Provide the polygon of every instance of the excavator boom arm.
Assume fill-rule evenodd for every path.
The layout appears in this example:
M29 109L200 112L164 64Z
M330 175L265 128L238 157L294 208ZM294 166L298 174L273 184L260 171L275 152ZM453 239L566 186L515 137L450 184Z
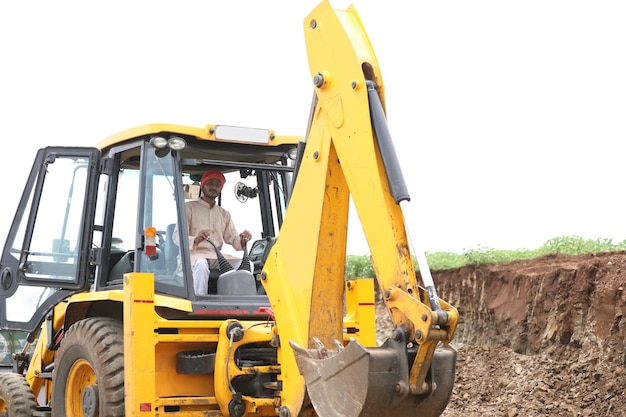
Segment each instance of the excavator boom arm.
M384 112L384 85L376 57L356 11L352 6L344 11L336 11L324 0L303 22L315 95L305 147L287 214L280 235L265 265L264 283L275 313L282 352L283 386L282 403L292 414L298 410L305 394L300 384L293 383L302 377L294 371L295 362L304 376L309 394L319 416L348 415L358 416L391 415L393 407L375 408L372 403L398 403L410 396L415 406L422 403L421 395L433 394L431 365L437 344L451 341L458 314L453 307L419 287L413 265L400 203L409 198L386 124ZM329 359L324 357L336 342L343 340L342 317L348 217L350 197L353 201L372 255L374 269L395 326L393 340L379 352L369 348L349 349ZM395 367L396 360L401 363L382 387L374 384L362 384L359 392L347 393L343 387L349 379L358 382L369 369ZM331 397L334 391L348 395L356 405L340 412L343 396L333 403ZM419 347L408 355L406 347L410 341ZM395 391L379 396L380 389Z

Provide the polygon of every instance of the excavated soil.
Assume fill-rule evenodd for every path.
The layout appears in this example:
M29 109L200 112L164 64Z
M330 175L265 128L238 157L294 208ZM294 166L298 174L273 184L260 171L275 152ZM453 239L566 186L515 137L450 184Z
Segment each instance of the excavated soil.
M626 352L625 348L626 326L626 252L609 252L589 255L550 255L531 260L516 261L492 265L473 265L458 269L432 272L439 296L458 308L460 318L453 344L458 352L456 383L452 397L443 417L461 417L495 416L499 417L552 416L626 416Z

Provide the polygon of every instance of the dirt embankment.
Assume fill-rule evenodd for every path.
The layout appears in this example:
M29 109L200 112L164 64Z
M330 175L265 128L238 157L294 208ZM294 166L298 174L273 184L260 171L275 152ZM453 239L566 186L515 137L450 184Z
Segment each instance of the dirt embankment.
M626 251L580 256L550 255L535 259L491 265L472 266L432 273L440 296L458 308L460 319L454 342L458 350L457 378L453 396L444 417L502 416L507 417L542 416L626 416L626 257Z

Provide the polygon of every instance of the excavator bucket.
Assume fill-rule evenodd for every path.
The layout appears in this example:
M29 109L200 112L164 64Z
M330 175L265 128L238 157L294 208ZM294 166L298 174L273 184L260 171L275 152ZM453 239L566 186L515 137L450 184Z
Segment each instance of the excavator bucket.
M408 349L402 340L389 339L382 346L374 348L366 348L356 341L350 341L346 347L337 341L334 349L328 349L316 340L317 347L313 349L304 349L291 342L299 370L304 377L311 402L319 417L397 417L401 416L422 417L433 417L440 416L446 407L451 395L454 381L456 358L456 351L445 344L435 350L429 374L432 389L428 394L413 395L408 383L409 365L417 352Z

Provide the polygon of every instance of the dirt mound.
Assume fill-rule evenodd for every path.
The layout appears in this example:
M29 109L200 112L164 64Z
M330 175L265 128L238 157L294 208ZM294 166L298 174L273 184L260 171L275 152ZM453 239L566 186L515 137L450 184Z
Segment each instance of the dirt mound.
M578 256L550 255L535 259L491 265L467 266L459 269L432 272L440 297L459 308L460 319L454 342L458 352L457 379L452 399L443 417L502 416L506 417L537 416L598 416L603 415L626 416L626 351L625 347L626 325L626 251Z
M578 350L564 347L550 348L543 352L532 355L519 354L504 346L499 345L465 346L458 348L457 376L452 398L442 417L470 417L499 416L508 417L553 416L626 416L626 399L623 394L626 387L626 377L623 366L605 362L602 355L597 353L583 354Z

